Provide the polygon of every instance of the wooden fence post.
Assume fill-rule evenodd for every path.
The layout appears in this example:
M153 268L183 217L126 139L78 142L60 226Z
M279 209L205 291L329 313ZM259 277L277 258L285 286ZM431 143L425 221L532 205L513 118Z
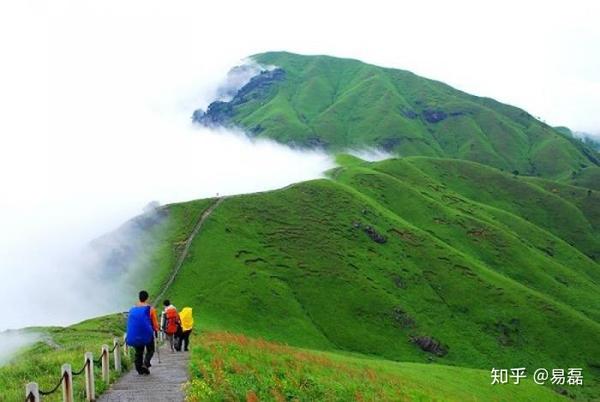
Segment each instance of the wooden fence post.
M72 369L70 364L63 364L61 368L61 373L63 377L62 389L63 393L63 402L74 402L73 395L73 382Z
M25 394L27 399L25 400L28 402L40 402L39 388L37 383L32 382L27 384L25 390L26 394Z
M114 349L113 353L114 359L114 368L117 373L121 373L122 369L121 362L120 339L118 337L115 337L113 341L113 345Z
M95 400L95 394L94 371L94 367L93 354L90 352L85 352L85 360L86 367L85 371L86 393L86 400L90 402Z
M127 338L127 333L124 333L123 338L124 350L124 354L127 355L128 355L128 351Z
M109 358L110 356L109 349L108 345L102 345L101 351L101 364L102 378L106 385L110 382L110 365Z

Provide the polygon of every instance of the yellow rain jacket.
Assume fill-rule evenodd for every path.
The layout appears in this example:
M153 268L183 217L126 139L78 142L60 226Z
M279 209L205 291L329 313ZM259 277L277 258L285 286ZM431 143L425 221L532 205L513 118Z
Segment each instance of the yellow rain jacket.
M188 307L184 307L179 314L182 328L183 331L187 331L192 330L194 322L192 314L192 308Z

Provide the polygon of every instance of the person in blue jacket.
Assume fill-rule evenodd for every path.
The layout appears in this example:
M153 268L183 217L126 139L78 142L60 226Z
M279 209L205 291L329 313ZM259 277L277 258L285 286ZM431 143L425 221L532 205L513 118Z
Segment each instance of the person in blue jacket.
M139 301L135 306L130 309L128 317L127 328L126 342L135 349L135 368L140 375L146 375L150 374L151 360L155 350L154 336L159 329L156 311L148 302L148 292L144 290L139 292Z

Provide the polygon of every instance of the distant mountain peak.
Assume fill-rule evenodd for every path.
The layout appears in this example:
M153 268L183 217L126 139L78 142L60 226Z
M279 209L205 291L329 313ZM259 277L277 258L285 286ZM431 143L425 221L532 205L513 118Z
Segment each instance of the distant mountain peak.
M366 147L381 149L400 156L421 155L471 160L504 170L568 181L575 176L592 178L592 187L596 177L600 177L600 160L591 145L576 139L537 120L524 110L486 98L470 95L440 82L421 77L407 71L376 66L356 60L324 56L307 56L284 52L268 52L251 56L252 63L259 67L252 78L227 100L217 99L204 110L196 110L192 117L195 122L210 126L218 125L239 127L251 136L270 138L295 147L320 148L333 152Z

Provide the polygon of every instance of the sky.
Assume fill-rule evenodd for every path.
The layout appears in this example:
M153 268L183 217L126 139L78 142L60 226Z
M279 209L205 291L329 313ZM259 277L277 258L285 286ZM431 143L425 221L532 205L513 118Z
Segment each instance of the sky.
M519 106L552 125L564 125L600 136L600 24L595 20L600 13L600 3L593 1L463 1L394 2L373 0L368 2L180 1L7 0L0 3L0 106L3 116L0 122L0 295L22 299L24 288L29 289L25 313L0 323L0 328L45 323L62 323L97 311L84 306L75 313L56 314L64 300L57 296L68 292L74 305L82 294L72 290L85 286L76 280L56 282L56 278L77 277L73 257L82 244L110 230L137 213L150 201L165 203L215 195L264 190L319 176L333 163L325 154L297 152L270 142L251 143L241 133L212 131L192 127L189 118L193 109L207 106L229 69L251 54L272 50L356 58L374 64L404 69L447 83L462 90Z

